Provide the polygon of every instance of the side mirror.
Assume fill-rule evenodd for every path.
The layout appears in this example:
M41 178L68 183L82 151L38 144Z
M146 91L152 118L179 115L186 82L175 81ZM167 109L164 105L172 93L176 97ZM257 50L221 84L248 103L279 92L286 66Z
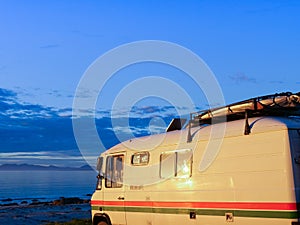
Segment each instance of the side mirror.
M99 174L98 174L96 178L97 178L96 190L101 190L102 188L102 181L104 178L104 176Z

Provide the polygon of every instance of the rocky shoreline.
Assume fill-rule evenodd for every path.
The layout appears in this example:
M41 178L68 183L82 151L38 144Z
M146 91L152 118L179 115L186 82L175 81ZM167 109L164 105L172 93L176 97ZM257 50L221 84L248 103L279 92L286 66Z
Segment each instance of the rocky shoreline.
M91 217L90 208L90 199L83 199L76 197L70 197L68 198L63 197L52 201L42 201L35 199L30 200L30 202L26 201L23 201L19 203L13 202L13 199L5 199L1 201L0 208L0 219L1 223L8 225L21 225L25 224L38 225L48 224L52 222L65 222L69 221L73 219L87 219Z

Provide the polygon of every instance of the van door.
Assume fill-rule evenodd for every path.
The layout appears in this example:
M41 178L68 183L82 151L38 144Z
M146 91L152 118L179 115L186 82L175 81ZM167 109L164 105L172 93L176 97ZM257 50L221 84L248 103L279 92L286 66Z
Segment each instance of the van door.
M299 203L300 201L300 129L289 129L289 137L290 147L292 160L292 164L294 183L294 187L296 202ZM297 206L298 212L300 211L300 207L298 203Z
M124 201L124 190L123 177L124 171L125 151L120 153L114 154L107 156L106 161L105 184L105 190L103 198L104 198L105 211L109 216L111 220L112 224L126 224L125 212Z

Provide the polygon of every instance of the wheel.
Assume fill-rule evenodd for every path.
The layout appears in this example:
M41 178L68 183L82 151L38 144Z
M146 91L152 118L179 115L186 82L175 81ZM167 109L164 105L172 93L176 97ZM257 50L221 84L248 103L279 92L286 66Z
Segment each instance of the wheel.
M101 221L96 224L98 225L108 225L105 221Z
M93 218L93 225L109 225L111 224L110 221L109 217L105 214L101 214L99 215L95 215Z

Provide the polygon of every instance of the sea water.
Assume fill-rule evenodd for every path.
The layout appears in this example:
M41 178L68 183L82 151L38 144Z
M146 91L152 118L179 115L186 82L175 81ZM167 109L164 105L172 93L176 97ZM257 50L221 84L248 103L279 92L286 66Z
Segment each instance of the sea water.
M44 201L50 201L64 197L77 197L87 199L89 195L93 193L96 185L96 173L93 171L0 171L0 204L2 204L10 198L14 202L19 203L23 201L28 201L29 203L33 200Z

